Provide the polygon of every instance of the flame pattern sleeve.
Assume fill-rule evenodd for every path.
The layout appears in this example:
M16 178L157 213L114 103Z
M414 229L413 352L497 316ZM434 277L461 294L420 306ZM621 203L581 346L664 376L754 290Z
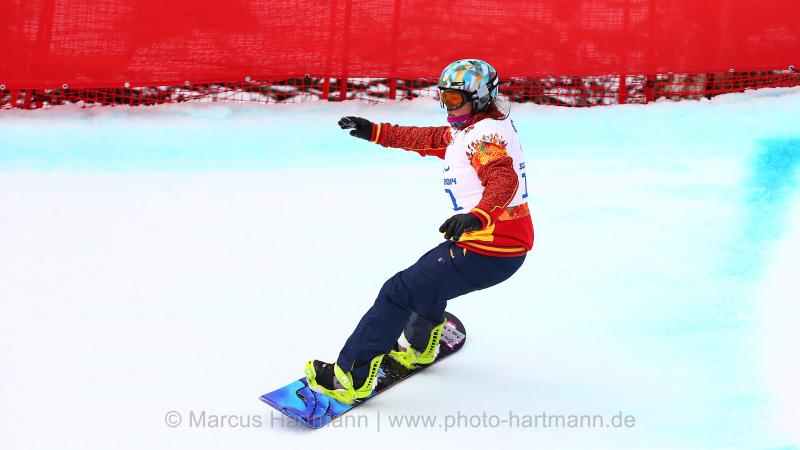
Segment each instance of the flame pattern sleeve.
M398 126L387 123L375 123L373 127L370 141L377 143L385 147L399 148L417 153L421 156L434 156L444 159L445 151L451 141L450 126L433 127Z
M513 165L513 158L507 154L507 143L497 134L490 134L482 137L474 141L469 145L467 154L472 166L476 171L479 179L484 188L482 197L478 205L470 211L481 220L484 228L491 226L506 209L515 196L519 185L519 180Z

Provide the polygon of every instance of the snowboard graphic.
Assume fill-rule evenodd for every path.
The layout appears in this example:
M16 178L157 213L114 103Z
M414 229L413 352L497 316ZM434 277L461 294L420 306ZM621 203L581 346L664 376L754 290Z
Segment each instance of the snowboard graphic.
M324 394L311 390L305 377L293 382L288 385L263 395L260 399L303 426L316 429L326 425L336 418L347 412L399 382L439 362L456 352L464 345L466 338L465 328L458 318L445 311L446 324L443 329L440 348L436 360L431 364L410 369L406 368L388 356L384 357L380 366L377 384L375 389L370 397L356 401L352 406L338 401Z

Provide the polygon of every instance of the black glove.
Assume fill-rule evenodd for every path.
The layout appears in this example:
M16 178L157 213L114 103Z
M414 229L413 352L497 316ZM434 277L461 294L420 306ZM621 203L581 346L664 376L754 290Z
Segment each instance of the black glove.
M360 117L350 116L343 117L338 121L338 125L343 129L352 129L349 134L352 136L367 140L370 140L372 132L373 123L366 119Z
M444 239L458 241L464 232L479 230L482 226L482 222L474 215L470 213L463 214L457 214L448 219L440 226L439 231L444 233Z

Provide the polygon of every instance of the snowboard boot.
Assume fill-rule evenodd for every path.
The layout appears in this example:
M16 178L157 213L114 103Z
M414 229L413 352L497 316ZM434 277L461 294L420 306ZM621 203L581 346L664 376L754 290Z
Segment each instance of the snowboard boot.
M421 350L416 349L412 347L403 333L395 344L394 349L390 351L389 356L400 364L409 369L415 368L417 364L431 364L435 359L439 352L440 342L441 336L446 320L431 330L427 344L425 348Z
M366 398L371 395L377 383L378 377L378 370L384 355L379 355L372 359L365 379L353 379L350 371L346 372L337 364L326 363L318 360L308 361L305 367L305 372L309 387L313 390L327 395L343 403L352 404L358 399Z

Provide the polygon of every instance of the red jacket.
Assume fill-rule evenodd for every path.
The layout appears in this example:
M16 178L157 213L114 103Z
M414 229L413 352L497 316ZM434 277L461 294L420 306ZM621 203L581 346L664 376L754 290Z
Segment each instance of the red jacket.
M483 223L481 230L464 234L457 244L461 248L485 255L507 257L523 255L532 249L534 238L534 233L527 202L513 207L507 207L513 198L519 186L518 178L513 166L513 159L505 153L505 148L498 148L496 143L490 143L494 146L491 155L473 159L472 164L484 189L480 203L470 211ZM417 153L421 156L434 156L444 159L446 150L451 141L451 130L450 126L430 127L399 126L386 123L373 124L371 141L386 147L399 148ZM489 114L481 113L472 117L462 128L466 128L481 120L492 120Z

